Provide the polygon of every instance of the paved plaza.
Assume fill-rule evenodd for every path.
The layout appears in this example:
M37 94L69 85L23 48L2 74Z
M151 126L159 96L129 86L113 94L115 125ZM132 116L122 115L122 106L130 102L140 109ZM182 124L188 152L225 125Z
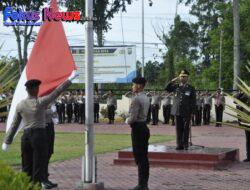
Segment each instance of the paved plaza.
M232 190L250 190L250 163L239 162L227 169L214 171L210 170L177 169L159 168L150 168L150 177L149 184L150 190ZM245 159L245 135L243 130L236 129L229 127L223 127L219 128L212 126L202 126L198 127L192 127L193 144L198 145L202 145L208 147L225 147L240 148L240 160ZM105 154L97 155L98 161L98 182L104 182L105 188L107 190L126 190L135 185L137 181L137 169L133 166L119 166L113 165L113 160L117 155L117 153L107 153ZM81 158L60 162L50 164L50 169L51 179L59 183L58 190L72 190L77 182L81 179ZM117 125L113 126L100 124L95 126L95 133L120 134L130 134L130 128L126 125ZM151 134L171 135L175 135L175 127L166 125L160 125L158 126L150 126ZM56 126L56 131L67 132L83 132L85 127L74 124L70 124L68 125L60 125ZM170 145L175 145L175 140L161 144ZM0 129L4 130L3 124Z

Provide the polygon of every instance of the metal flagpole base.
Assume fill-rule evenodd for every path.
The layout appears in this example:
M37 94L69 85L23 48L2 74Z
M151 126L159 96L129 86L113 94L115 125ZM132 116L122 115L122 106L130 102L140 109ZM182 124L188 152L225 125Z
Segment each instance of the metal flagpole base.
M89 183L79 182L76 186L75 190L104 190L104 183L100 182L101 183Z
M97 160L96 156L93 157L92 166L92 182L86 182L84 181L85 171L85 158L83 155L82 160L82 180L76 184L75 190L104 190L104 183L102 182L97 183Z

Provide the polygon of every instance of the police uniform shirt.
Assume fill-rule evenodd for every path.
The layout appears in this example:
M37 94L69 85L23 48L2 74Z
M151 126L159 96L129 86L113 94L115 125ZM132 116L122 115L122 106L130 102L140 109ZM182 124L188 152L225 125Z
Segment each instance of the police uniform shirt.
M107 97L107 105L109 106L113 105L116 106L117 105L117 101L115 97L113 96L111 97Z
M168 94L168 96L163 96L162 99L162 104L163 106L170 105L171 105L171 98Z
M159 105L160 107L161 101L161 97L158 95L153 95L152 98L151 105Z
M28 97L20 102L17 106L16 109L13 121L11 125L11 127L8 131L5 139L5 143L10 144L11 144L19 126L22 120L23 122L23 129L36 128L45 128L46 117L45 117L47 106L54 100L66 89L71 85L71 82L68 80L56 88L53 92L46 96L40 97Z
M128 124L131 124L135 122L146 122L148 112L150 104L150 102L149 98L144 92L140 92L142 93L139 93L132 98L129 110Z
M193 114L195 113L196 99L196 94L195 90L191 85L187 84L182 85L180 84L175 84L172 82L170 82L165 89L166 90L169 92L174 92L174 96L173 109L171 110L171 114L174 115L184 116L188 116L193 113Z
M98 95L94 95L94 103L99 103L100 101L100 96Z
M211 107L212 103L212 99L211 96L207 95L206 94L203 98L203 101L204 105L210 105Z

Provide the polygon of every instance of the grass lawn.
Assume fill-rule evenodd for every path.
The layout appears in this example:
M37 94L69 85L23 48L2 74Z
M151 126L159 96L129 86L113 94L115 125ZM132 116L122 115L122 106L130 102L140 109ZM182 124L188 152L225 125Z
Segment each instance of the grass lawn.
M84 134L78 133L56 133L54 153L52 157L52 162L57 161L61 161L82 156L84 153ZM121 149L126 148L131 146L131 140L130 135L124 134L96 134L95 137L95 153L98 154L109 152L114 152ZM11 145L9 150L6 152L0 151L0 160L12 165L18 165L21 163L20 148L20 142L21 132L19 134ZM150 144L154 143L167 142L165 141L175 140L174 136L158 135L151 135L150 140ZM3 140L5 133L1 132L0 135L0 142L3 142Z

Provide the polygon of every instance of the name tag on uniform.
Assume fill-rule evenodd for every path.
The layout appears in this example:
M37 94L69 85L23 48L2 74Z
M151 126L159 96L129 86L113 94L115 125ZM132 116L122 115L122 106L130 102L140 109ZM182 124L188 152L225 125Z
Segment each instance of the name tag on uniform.
M190 91L186 91L185 94L186 96L190 96L191 92Z

